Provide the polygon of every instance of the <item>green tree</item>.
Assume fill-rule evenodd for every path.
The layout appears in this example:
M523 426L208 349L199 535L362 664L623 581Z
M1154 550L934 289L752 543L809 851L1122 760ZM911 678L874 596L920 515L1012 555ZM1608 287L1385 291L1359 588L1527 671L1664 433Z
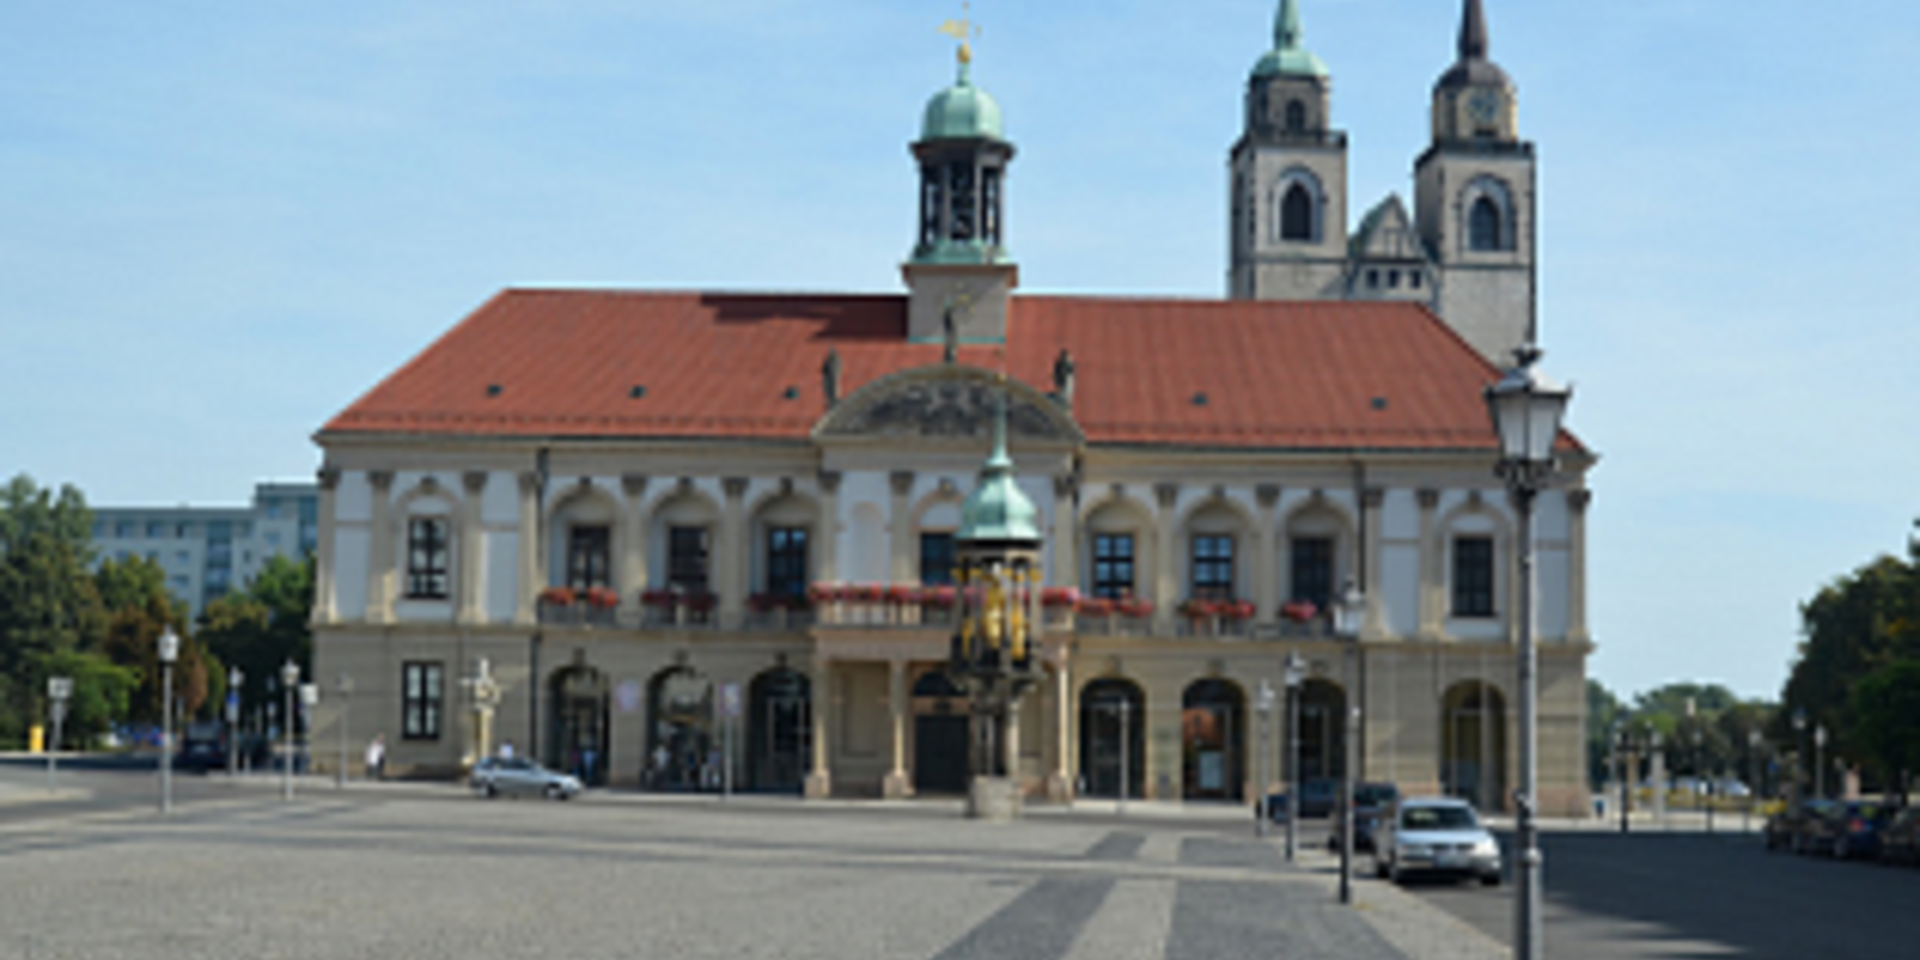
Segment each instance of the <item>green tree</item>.
M267 695L267 683L289 659L301 666L304 674L311 675L311 617L314 565L312 559L298 560L277 556L270 558L243 590L209 602L201 618L200 636L214 655L229 665L239 667L244 675L240 694L244 705L260 704Z
M143 605L126 607L113 614L100 649L113 663L132 671L137 679L127 719L154 724L160 723L164 692L164 673L158 657L158 637L170 626L180 641L173 673L173 693L183 717L199 713L211 695L209 663L217 664L193 637L181 612L168 597L153 594Z
M1613 750L1614 726L1625 717L1625 709L1619 699L1599 681L1589 678L1586 682L1587 710L1586 740L1590 783L1597 787L1611 778L1610 766Z
M68 652L49 656L42 665L45 676L63 676L72 679L72 690L62 732L64 749L84 749L110 730L114 721L127 716L133 693L139 682L137 670L117 665L103 654L88 652Z
M105 611L87 567L92 557L91 516L79 491L66 485L58 493L39 487L23 473L0 489L0 682L0 742L19 743L26 726L45 718L44 667L50 657L76 652L90 645L105 626Z
M1876 671L1861 680L1853 689L1852 706L1860 732L1860 740L1886 782L1905 792L1911 774L1920 771L1920 660L1900 660Z

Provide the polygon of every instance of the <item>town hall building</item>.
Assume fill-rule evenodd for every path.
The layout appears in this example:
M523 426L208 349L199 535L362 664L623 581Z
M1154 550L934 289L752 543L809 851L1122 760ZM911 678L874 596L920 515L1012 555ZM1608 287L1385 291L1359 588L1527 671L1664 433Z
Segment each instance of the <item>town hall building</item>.
M1022 294L1008 241L1015 146L962 46L957 82L929 100L911 153L918 173L902 294L794 295L662 290L510 289L499 293L322 427L314 671L323 689L350 675L354 735L385 731L391 772L450 777L503 744L610 787L678 791L735 788L806 796L942 796L966 788L968 695L946 670L957 617L956 536L1003 404L1013 473L1041 534L1037 579L1019 597L1045 677L1023 698L1008 734L1011 772L1035 801L1120 796L1243 803L1281 780L1289 711L1261 709L1263 687L1284 694L1283 662L1298 655L1301 776L1393 780L1407 793L1452 793L1505 809L1516 772L1517 516L1494 472L1497 446L1482 394L1520 346L1535 341L1534 156L1519 133L1514 85L1490 60L1481 0L1466 0L1457 58L1433 88L1432 143L1416 162L1413 210L1391 196L1348 229L1345 137L1331 125L1330 71L1305 49L1295 0L1280 3L1274 42L1247 79L1245 131L1228 157L1233 211L1226 300ZM1536 502L1542 809L1569 815L1585 806L1586 476L1597 456L1564 434L1557 480ZM343 705L323 697L312 736L336 737ZM1359 734L1349 749L1342 729L1357 710Z

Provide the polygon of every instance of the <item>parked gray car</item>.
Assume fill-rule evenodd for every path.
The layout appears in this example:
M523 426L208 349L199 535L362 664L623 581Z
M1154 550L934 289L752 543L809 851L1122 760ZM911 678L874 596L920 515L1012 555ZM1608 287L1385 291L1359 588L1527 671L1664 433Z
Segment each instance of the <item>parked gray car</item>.
M1397 883L1413 875L1472 876L1489 886L1501 883L1502 874L1500 846L1483 826L1474 808L1462 799L1433 797L1404 799L1380 820L1374 840L1375 875Z
M476 793L490 798L505 795L536 795L563 800L577 796L582 790L582 783L573 776L548 769L531 760L523 758L487 758L476 764L469 779L469 785Z

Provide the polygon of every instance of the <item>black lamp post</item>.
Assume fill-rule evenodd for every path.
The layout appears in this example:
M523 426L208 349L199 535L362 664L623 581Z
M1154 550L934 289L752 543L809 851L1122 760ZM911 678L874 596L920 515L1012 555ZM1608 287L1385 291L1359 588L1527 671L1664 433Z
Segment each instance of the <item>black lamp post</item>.
M160 810L162 814L170 814L172 805L173 736L172 731L173 702L172 683L173 666L178 656L180 639L169 624L158 638L158 658L163 668L162 701L163 729L161 747L161 793Z
M1339 903L1350 904L1353 861L1355 771L1357 754L1357 731L1360 712L1357 703L1357 673L1353 668L1359 638L1361 614L1366 599L1353 580L1349 577L1335 608L1335 631L1343 642L1347 659L1350 686L1344 720L1344 732L1341 794L1339 800L1341 824Z
M1516 365L1484 393L1498 441L1500 457L1496 472L1506 483L1519 518L1518 543L1520 582L1518 610L1519 778L1516 796L1516 896L1514 954L1515 960L1540 960L1542 953L1540 862L1535 822L1537 803L1537 652L1535 646L1533 508L1538 491L1546 485L1556 467L1554 449L1572 390L1552 383L1534 367L1542 353L1530 343L1515 351Z
M1288 704L1287 732L1288 744L1286 779L1286 858L1289 863L1294 862L1297 845L1297 827L1299 816L1300 768L1300 696L1307 665L1297 651L1290 651L1283 665L1283 678Z
M294 708L294 696L300 677L300 668L290 658L282 665L280 677L285 699L282 769L283 775L283 800L291 800L294 794L293 779L293 766L295 759L295 727L297 718Z

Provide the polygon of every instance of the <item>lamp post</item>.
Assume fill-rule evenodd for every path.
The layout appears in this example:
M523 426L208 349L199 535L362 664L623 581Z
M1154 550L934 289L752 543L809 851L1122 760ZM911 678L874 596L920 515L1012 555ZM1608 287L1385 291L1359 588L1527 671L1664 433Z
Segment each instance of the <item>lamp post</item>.
M161 748L161 793L160 810L162 814L170 814L172 805L172 669L178 655L180 640L169 624L158 639L158 656L162 666L163 678L163 691L162 706L163 728Z
M1814 738L1816 751L1815 774L1815 797L1825 799L1824 778L1824 750L1827 740L1827 731L1823 723L1815 725Z
M55 792L57 788L57 756L60 745L63 721L72 689L72 679L68 677L50 677L48 681L49 705L52 733L52 738L47 750L48 768L48 792Z
M1621 796L1619 816L1621 834L1630 832L1629 818L1633 794L1631 752L1631 742L1630 733L1624 722L1615 725L1614 738Z
M280 672L281 685L285 695L284 720L285 724L282 757L283 800L291 800L294 795L292 768L294 757L294 731L295 723L294 698L295 690L299 683L300 669L290 658L283 665Z
M1116 808L1117 816L1124 816L1126 803L1130 787L1130 757L1131 751L1130 730L1131 700L1122 696L1116 707L1119 720L1120 755L1119 799Z
M1359 624L1365 598L1353 579L1349 577L1335 606L1335 631L1342 640L1348 665L1349 689L1349 704L1345 713L1341 791L1339 798L1341 837L1339 903L1351 904L1354 828L1354 795L1358 721L1360 713L1357 703L1357 677L1353 665L1359 640Z
M1533 537L1533 509L1535 497L1554 472L1554 447L1572 390L1552 383L1534 368L1542 353L1531 343L1515 351L1516 365L1484 392L1499 444L1500 458L1496 473L1506 482L1519 518L1518 535L1520 587L1518 608L1519 768L1519 788L1516 794L1516 896L1514 954L1515 960L1539 960L1542 954L1540 863L1535 820L1537 801L1537 690L1534 618L1535 563Z
M1805 781L1806 725L1807 718L1804 708L1796 707L1792 715L1792 725L1795 732L1796 745L1794 779L1794 797L1799 798L1806 787Z
M339 744L339 759L336 775L336 787L343 789L346 782L349 752L349 737L350 703L354 685L350 675L342 670L335 687L341 698L341 718Z
M1299 729L1300 689L1305 677L1306 664L1297 651L1290 651L1283 665L1283 682L1286 690L1288 715L1287 721L1288 749L1285 772L1287 813L1285 837L1286 858L1290 863L1294 861L1297 843L1297 822L1299 818L1299 765L1300 733Z
M229 670L225 712L228 746L227 773L230 777L238 773L238 737L241 714L240 692L245 675L236 665Z
M1270 824L1269 794L1271 753L1270 740L1270 730L1271 716L1274 704L1274 692L1270 683L1263 677L1258 687L1255 699L1255 707L1259 722L1259 761L1256 779L1258 792L1256 802L1256 836L1264 838L1269 834Z
M1760 784L1757 766L1758 755L1762 739L1759 729L1750 729L1748 733L1749 756L1748 760L1749 786L1745 804L1743 808L1742 832L1750 831L1751 814L1760 790Z

